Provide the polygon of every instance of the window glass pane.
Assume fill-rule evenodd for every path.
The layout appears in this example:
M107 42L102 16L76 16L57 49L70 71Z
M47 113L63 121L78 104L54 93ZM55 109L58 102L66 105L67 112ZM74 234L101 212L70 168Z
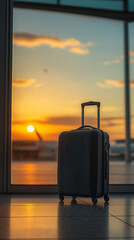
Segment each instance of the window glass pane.
M129 51L130 67L130 99L131 115L131 139L132 137L131 144L131 148L132 160L134 160L134 22L130 23L129 24L129 45L130 51Z
M81 125L81 102L93 100L101 102L101 128L109 133L111 146L110 155L110 183L126 183L126 178L122 173L127 168L124 161L125 145L121 149L119 140L125 140L124 109L124 82L123 23L119 21L108 20L99 18L60 13L45 11L14 9L13 29L14 33L13 38L13 64L12 97L12 147L11 184L57 184L57 143L60 132L77 128ZM85 123L96 126L96 108L87 108L85 114L86 118Z
M37 0L39 1L35 0L22 0L24 1L20 0L14 0L17 2L21 2L34 3L42 3L53 4L57 4L57 0Z
M129 11L134 11L134 0L128 0L128 5Z
M117 1L113 0L115 1L109 0L76 0L78 1L72 0L61 0L61 4L65 5L76 6L83 7L96 8L100 9L115 10L123 11L123 1L121 0Z

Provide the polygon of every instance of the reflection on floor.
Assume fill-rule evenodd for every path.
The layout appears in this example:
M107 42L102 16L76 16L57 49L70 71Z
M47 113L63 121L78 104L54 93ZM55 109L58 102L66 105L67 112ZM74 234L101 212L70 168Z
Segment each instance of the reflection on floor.
M77 198L75 202L72 202L70 197L65 197L64 203L60 203L57 195L46 195L42 194L34 195L27 195L21 194L11 195L4 195L0 194L0 239L63 239L134 239L134 194L120 195L111 195L109 204L104 204L103 198L99 200L97 205L93 205L90 198Z
M43 184L49 185L53 185L57 184L57 162L55 161L12 161L11 175L12 183L13 184L28 184L39 185ZM128 164L127 164L123 161L110 161L110 184L133 184L134 182L134 161Z

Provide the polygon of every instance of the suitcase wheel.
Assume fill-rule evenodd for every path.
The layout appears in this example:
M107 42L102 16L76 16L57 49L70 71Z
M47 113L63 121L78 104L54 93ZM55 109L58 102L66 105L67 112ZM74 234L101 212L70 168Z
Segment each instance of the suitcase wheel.
M72 199L75 200L76 198L76 196L72 196Z
M63 194L59 194L59 198L61 202L62 201L64 200L64 195Z
M95 204L97 203L97 198L96 197L92 197L92 201L94 205Z
M108 194L105 194L104 197L105 202L108 202L109 201L109 197Z

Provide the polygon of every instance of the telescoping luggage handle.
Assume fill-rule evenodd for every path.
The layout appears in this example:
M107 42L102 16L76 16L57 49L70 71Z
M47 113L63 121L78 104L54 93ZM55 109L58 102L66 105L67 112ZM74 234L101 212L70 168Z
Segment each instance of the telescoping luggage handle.
M86 102L81 104L82 110L82 126L84 126L84 107L87 106L97 105L97 127L99 130L100 126L100 102L88 101L90 102Z

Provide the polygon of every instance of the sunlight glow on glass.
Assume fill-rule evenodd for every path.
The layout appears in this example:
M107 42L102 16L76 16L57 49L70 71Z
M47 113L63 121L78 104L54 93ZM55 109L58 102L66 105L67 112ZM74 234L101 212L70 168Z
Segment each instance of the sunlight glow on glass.
M34 126L30 125L27 127L27 131L29 132L33 132L34 130Z

